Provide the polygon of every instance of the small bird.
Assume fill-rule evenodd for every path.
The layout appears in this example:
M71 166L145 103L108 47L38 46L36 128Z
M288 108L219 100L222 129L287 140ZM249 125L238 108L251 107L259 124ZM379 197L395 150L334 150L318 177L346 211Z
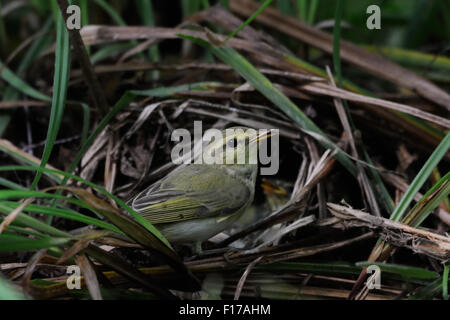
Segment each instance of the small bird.
M236 221L249 205L253 201L258 165L250 162L250 152L254 151L259 141L267 138L271 135L271 131L259 133L249 131L244 127L234 127L233 134L226 135L223 130L222 138L215 140L205 147L202 156L214 154L216 158L222 158L222 164L188 164L179 167L143 191L134 198L131 203L132 208L160 230L169 242L181 244L195 244L197 249L201 249L201 243L228 228ZM245 155L245 161L241 164L236 160ZM233 164L227 164L226 159L234 159Z

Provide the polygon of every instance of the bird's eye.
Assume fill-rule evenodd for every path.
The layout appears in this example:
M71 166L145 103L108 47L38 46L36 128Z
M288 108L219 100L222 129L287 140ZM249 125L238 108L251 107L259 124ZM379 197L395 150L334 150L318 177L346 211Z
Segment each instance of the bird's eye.
M235 138L231 139L228 142L228 146L232 148L236 148L238 144L238 140Z

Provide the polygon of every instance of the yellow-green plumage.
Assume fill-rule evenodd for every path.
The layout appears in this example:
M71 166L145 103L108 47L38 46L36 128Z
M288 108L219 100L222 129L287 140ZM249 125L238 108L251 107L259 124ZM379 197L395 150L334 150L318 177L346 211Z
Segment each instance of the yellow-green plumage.
M131 204L134 210L142 214L144 218L156 226L170 242L177 243L196 242L206 240L229 227L239 218L241 214L253 200L257 168L257 164L191 164L180 167L142 192L134 198ZM246 152L249 143L255 143L259 140L246 141L244 136L229 137L209 147L220 149L232 139L239 138L234 152Z

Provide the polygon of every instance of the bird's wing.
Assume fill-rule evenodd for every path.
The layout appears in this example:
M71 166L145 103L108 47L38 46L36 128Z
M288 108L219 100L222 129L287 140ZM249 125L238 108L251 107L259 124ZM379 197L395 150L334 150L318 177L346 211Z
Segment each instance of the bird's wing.
M154 224L217 216L230 214L235 212L247 204L251 196L251 191L247 185L237 180L220 169L206 165L190 165L159 181L143 192L134 199L132 205L135 210L140 213L150 222Z

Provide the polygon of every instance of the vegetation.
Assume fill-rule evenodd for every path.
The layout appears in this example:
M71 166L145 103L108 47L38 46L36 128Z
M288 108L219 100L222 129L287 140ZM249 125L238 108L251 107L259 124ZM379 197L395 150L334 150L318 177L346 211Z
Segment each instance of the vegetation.
M0 0L0 299L178 299L231 299L236 298L301 299L448 299L450 203L448 197L450 191L449 76L450 5L448 1L314 0L186 0L174 1L142 0L125 1L83 0ZM236 126L280 129L279 148L280 169L275 176L258 176L255 199L246 216L231 229L204 243L200 255L187 246L170 244L160 231L130 207L128 200L173 169L171 132L178 127L193 131L194 121L202 121L203 129ZM67 30L67 5L80 6L82 30ZM381 10L381 29L367 29L368 5L378 5ZM376 280L368 268L376 266L382 271L381 288L370 289L366 284ZM82 278L71 277L71 266L81 269ZM70 289L67 282L80 280L80 289Z

